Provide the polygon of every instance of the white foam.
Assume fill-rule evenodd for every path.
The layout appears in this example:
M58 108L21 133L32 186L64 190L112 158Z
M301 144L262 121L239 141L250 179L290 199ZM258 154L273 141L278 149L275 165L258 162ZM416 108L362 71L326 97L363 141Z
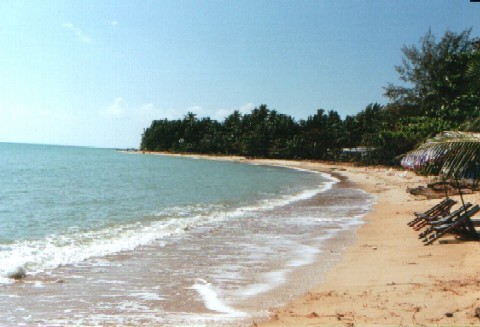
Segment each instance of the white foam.
M265 273L258 277L258 282L254 283L234 292L236 296L246 298L254 297L273 290L279 286L286 283L287 275L299 267L313 263L317 254L321 252L317 247L300 244L295 245L296 250L291 255L295 258L285 263L285 268ZM334 235L328 235L328 231L326 236L322 236L321 240L322 242Z
M81 232L76 230L60 235L51 235L42 240L20 241L12 244L7 248L0 252L0 283L12 282L7 277L12 269L24 268L28 274L34 274L63 265L74 264L93 257L101 257L133 249L140 246L149 244L156 240L173 235L180 235L186 233L189 229L201 226L207 223L224 221L234 217L241 217L253 212L270 210L312 197L331 188L338 180L330 176L323 174L329 181L310 189L300 191L294 194L283 195L275 199L260 200L253 204L228 210L218 205L209 205L187 206L170 208L158 214L158 220L144 223L137 222L132 224L112 226L103 229Z
M306 200L315 196L318 194L325 192L332 188L337 181L336 180L332 180L327 182L312 189L307 189L291 195L285 195L275 199L260 200L257 204L250 206L241 207L230 213L227 214L230 216L235 216L242 215L245 213L257 211L264 211L271 210L275 208L285 206L299 201Z
M287 267L297 267L304 266L310 264L314 261L315 256L321 251L316 248L311 246L303 245L295 251L295 259L292 260L287 263Z
M97 282L95 283L104 284L124 284L127 282L118 280L111 280L99 279L95 281Z
M262 282L255 283L235 292L236 295L242 297L253 297L258 295L272 290L276 287L286 282L286 276L292 269L282 269L282 270L267 272L269 273L265 273L259 278Z
M139 298L146 301L161 301L165 300L164 298L160 297L157 293L149 292L140 292L136 293L130 293L129 296L131 296Z
M118 310L128 312L128 311L141 312L149 313L151 311L149 307L135 301L124 301L113 307L114 308ZM97 304L98 307L101 304Z
M206 308L212 311L230 315L229 316L241 317L246 315L245 313L238 311L233 308L229 306L220 299L217 293L218 292L213 285L205 280L200 278L196 278L194 283L189 289L196 290L201 297L203 301Z
M4 277L0 277L0 284L11 284L15 283L15 280L13 279Z
M45 287L43 283L40 281L35 281L34 283L34 287L38 288L42 288Z

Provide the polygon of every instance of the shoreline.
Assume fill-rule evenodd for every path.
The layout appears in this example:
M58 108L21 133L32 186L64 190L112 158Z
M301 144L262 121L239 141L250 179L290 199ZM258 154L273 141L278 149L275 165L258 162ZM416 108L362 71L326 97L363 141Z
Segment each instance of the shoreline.
M417 233L405 224L413 218L413 211L424 211L440 201L436 199L427 200L407 193L405 188L427 184L427 179L408 172L393 170L382 167L357 167L348 164L305 161L296 161L261 159L248 159L236 156L217 156L145 152L145 153L270 165L314 170L328 173L377 197L371 212L364 217L364 222L357 231L355 241L346 248L340 260L327 272L323 281L304 295L296 298L283 307L271 309L271 319L253 322L252 326L349 326L454 325L459 326L478 325L480 319L475 316L475 310L480 304L478 273L480 266L477 256L480 251L480 243L472 241L456 241L450 236L443 237L447 244L438 242L426 247L417 237ZM466 201L480 204L480 194L464 195ZM459 196L453 196L457 201Z

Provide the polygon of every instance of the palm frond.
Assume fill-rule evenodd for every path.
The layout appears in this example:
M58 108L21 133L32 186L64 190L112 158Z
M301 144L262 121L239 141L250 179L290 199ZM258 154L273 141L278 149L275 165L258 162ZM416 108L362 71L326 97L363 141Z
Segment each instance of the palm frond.
M458 178L465 177L480 178L478 174L480 171L480 133L472 133L452 131L447 131L439 134L433 138L428 140L416 149L407 153L402 159L401 164L403 167L414 170L421 173L434 175L443 174L446 178L453 177Z
M476 93L480 92L480 52L476 51L472 56L470 60L469 64L467 68L466 75L469 78L470 82L470 91L474 93Z

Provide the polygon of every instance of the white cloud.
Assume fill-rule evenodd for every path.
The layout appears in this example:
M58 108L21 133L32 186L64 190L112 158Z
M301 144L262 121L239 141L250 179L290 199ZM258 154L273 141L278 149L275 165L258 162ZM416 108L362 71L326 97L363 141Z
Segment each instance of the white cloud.
M149 103L143 105L139 107L138 112L138 116L145 120L150 120L150 122L156 119L163 119L174 120L183 117L183 113L175 109L171 108L164 109L156 108L154 104Z
M237 110L242 114L246 114L251 112L255 107L256 106L252 103L246 103L246 104L234 107L228 108L222 108L217 110L212 114L212 118L218 121L222 121L236 110Z
M255 108L255 105L252 103L247 103L237 108L236 110L238 110L242 113L244 114L249 113Z
M110 22L110 25L113 26L117 26L119 24L118 21L114 20Z
M129 107L122 97L117 97L111 105L99 111L102 116L116 118L121 118L125 117L128 113Z
M85 43L89 43L91 42L91 38L84 32L73 24L69 22L65 24L64 23L64 27L72 31L76 36L79 40Z
M211 109L207 109L199 105L190 106L182 109L170 108L160 108L152 103L146 103L138 105L129 105L123 97L116 97L111 104L103 108L98 111L98 118L94 128L93 134L97 136L98 140L103 146L114 147L137 147L140 143L143 130L151 125L153 120L166 119L171 120L182 119L189 112L196 114L198 118L209 117L218 121L222 121L235 110L239 110L242 114L249 113L255 106L251 103L247 103L242 105L229 108L222 108L217 110Z
M196 114L198 118L209 117L215 120L222 121L236 110L243 114L250 113L256 106L252 103L247 103L242 105L229 108L222 108L215 110L212 109L208 110L199 105L189 106L182 110L171 108L158 108L152 103L147 103L137 106L131 106L121 97L117 97L110 105L100 110L99 113L101 116L109 118L134 120L138 121L140 120L150 122L156 119L166 119L170 120L181 119L189 112Z
M191 112L197 115L198 118L209 117L214 120L221 122L222 121L236 110L243 114L249 113L255 108L254 104L249 102L245 104L238 106L227 108L222 108L214 110L208 110L199 105L193 106L188 107L180 117L183 117L186 113Z
M255 106L250 103L230 108L208 109L198 105L179 109L173 108L160 108L151 102L138 105L131 105L122 97L118 97L112 100L111 104L100 109L95 112L75 110L58 110L47 108L40 108L34 109L21 105L14 105L8 106L0 104L0 141L25 142L56 144L87 145L119 148L128 147L139 147L143 130L149 127L153 120L162 119L174 120L183 118L189 111L197 114L199 118L208 116L216 120L221 121L235 110L245 113L250 112Z
M200 107L190 107L184 113L178 110L171 108L165 109L157 108L153 103L148 103L137 106L131 106L121 97L117 97L109 106L102 108L99 112L100 115L106 118L121 119L127 119L130 121L146 121L150 122L156 119L167 119L172 120L181 118L185 115L187 111L197 110L201 110Z
M204 110L202 106L196 105L195 106L191 106L187 108L186 113L191 112L198 115L199 116L207 115L206 111Z
M225 118L226 117L232 113L234 111L227 109L220 109L216 111L215 112L212 116L212 119L219 121L223 121Z
M153 103L147 103L140 105L130 105L121 97L116 97L109 106L103 108L98 111L98 118L95 124L96 134L102 137L96 142L101 142L101 146L112 147L138 147L140 143L143 130L151 125L151 121L165 118L171 120L182 118L183 116L182 112L174 109L163 109L157 108Z

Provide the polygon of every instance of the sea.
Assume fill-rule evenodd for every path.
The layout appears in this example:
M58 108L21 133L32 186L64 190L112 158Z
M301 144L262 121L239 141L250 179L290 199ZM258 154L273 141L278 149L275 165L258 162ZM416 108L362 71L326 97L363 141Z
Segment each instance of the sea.
M0 313L0 326L248 326L269 316L271 309L283 305L322 282L326 272L340 259L343 251L355 239L355 232L374 203L373 196L328 174L298 169L216 160L125 152L108 149L64 146L0 143Z

